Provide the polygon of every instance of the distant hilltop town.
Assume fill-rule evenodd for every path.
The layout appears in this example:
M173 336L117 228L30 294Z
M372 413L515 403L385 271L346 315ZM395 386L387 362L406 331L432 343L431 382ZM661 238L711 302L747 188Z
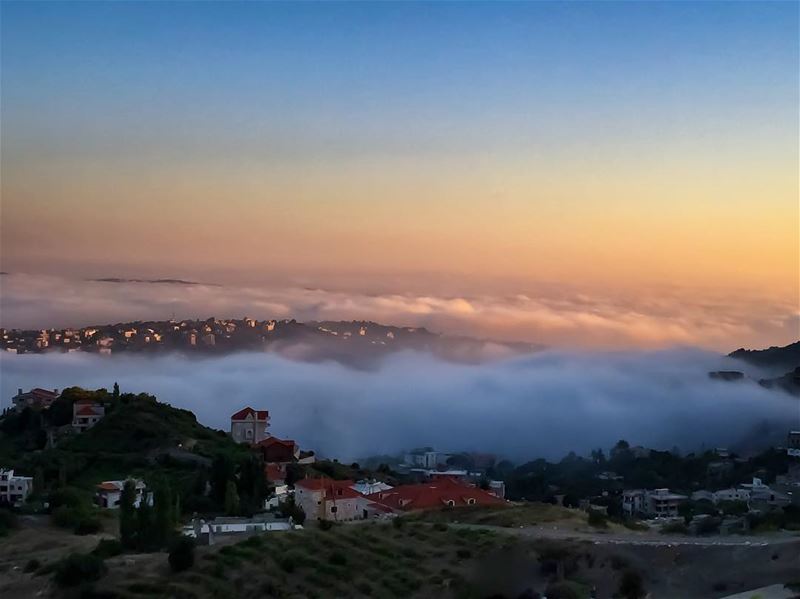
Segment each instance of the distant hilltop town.
M74 328L32 330L0 329L3 350L11 353L86 352L109 355L125 352L152 352L175 351L193 353L222 354L240 351L272 351L306 359L333 359L356 364L392 352L404 350L418 350L429 351L443 358L459 361L480 361L485 355L487 341L465 337L446 337L422 328L389 326L367 321L328 321L301 323L294 320L258 320L246 317L239 319L217 319L212 317L204 320L141 321ZM493 351L522 352L538 349L530 344L499 343L492 342ZM302 355L297 355L297 349L302 346Z

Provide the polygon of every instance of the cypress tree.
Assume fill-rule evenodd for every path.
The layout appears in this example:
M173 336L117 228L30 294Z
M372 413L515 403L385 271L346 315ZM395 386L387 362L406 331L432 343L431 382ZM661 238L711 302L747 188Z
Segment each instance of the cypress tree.
M226 486L224 505L225 513L230 516L234 516L238 515L239 509L239 497L237 492L236 485L233 480L229 480Z
M134 506L136 490L135 489L135 483L128 479L124 484L120 499L120 516L119 520L120 534L120 540L123 546L127 548L131 548L135 545L135 541L137 529L137 517Z

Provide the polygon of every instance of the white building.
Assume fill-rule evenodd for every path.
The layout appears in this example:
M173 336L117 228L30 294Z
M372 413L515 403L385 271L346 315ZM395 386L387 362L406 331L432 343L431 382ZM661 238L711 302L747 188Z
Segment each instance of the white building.
M622 504L623 512L628 516L640 515L646 517L669 518L678 516L678 506L687 500L687 496L673 493L666 488L651 490L628 490L623 492L623 500Z
M270 435L268 431L269 425L269 412L265 410L255 410L249 406L231 415L231 437L238 443L244 442L254 444L267 439Z
M435 451L428 449L416 449L404 455L404 463L409 466L430 469L435 469L441 465L446 465L448 459L453 454Z
M115 480L111 481L104 481L96 486L95 502L100 508L114 509L118 509L123 489L126 482L125 480ZM153 505L153 494L146 490L146 486L143 481L135 479L129 479L134 481L135 487L135 492L134 507L138 507L143 500L149 505Z
M291 518L285 519L278 519L271 516L257 516L253 518L222 517L207 521L197 518L193 519L191 524L182 527L182 534L196 539L204 544L214 544L215 535L247 535L268 532L293 530L295 526Z
M79 432L84 432L99 422L105 416L105 409L103 405L89 400L78 400L73 405L73 415L72 428Z
M758 478L753 478L751 483L741 484L740 488L750 493L749 501L748 503L750 507L783 507L792 503L791 498L786 494L771 488L765 484Z
M23 504L32 491L33 487L33 477L19 476L14 475L13 469L0 469L0 504L18 506Z

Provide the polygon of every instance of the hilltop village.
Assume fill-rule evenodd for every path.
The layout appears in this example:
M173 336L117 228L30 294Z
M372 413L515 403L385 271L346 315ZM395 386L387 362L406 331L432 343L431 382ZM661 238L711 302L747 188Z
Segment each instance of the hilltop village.
M207 546L208 556L229 556L232 545L261 546L263 534L281 546L326 534L345 542L332 529L355 527L394 534L449 535L452 526L467 526L463 534L517 529L564 543L564 538L602 539L603 535L623 535L623 540L669 538L677 544L752 535L789 534L800 529L800 431L788 431L786 446L743 458L721 448L684 456L619 442L606 452L600 448L585 458L571 454L555 464L540 459L518 465L490 454L417 448L396 456L378 456L347 465L276 434L280 426L263 406L242 408L232 412L227 432L204 428L190 411L175 409L149 395L123 393L115 383L111 391L76 388L19 390L0 419L0 531L17 539L41 534L42 528L24 528L31 517L74 539L98 538L97 549L24 564L32 573L53 574L51 591L86 586L85 576L115 586L116 556L166 554L174 573L193 568L195 551ZM647 567L626 566L605 577L582 568L583 579L561 558L555 559L555 570L542 569L525 588L559 598L558 589L575 587L579 580L596 580L587 591L599 596L645 597L637 591L652 582ZM426 589L472 584L466 571L429 580ZM294 570L304 571L301 560L291 565L274 556L286 586L301 585ZM479 555L477 537L457 548L456 562L463 568ZM330 566L338 572L355 558L346 552ZM14 584L34 584L40 579L20 576ZM725 596L720 582L711 596ZM629 594L618 594L623 585L632 585Z

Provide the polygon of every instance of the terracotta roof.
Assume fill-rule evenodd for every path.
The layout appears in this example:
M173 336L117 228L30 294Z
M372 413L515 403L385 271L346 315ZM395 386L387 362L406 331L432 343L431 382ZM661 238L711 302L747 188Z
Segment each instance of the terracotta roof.
M265 410L255 410L249 406L237 412L231 416L231 420L239 421L246 420L248 416L253 416L257 420L267 420L269 417L269 412Z
M91 416L102 415L102 413L96 408L90 405L85 405L79 409L76 413L77 416Z
M406 511L441 508L450 505L456 507L470 505L505 505L505 501L486 491L474 486L456 481L448 477L430 483L398 486L390 490L367 495L368 499L388 505L393 508Z
M97 485L98 489L106 491L117 491L121 490L117 484L113 482L107 481L109 482L103 482Z
M355 483L351 480L335 480L327 478L306 478L295 482L295 486L299 486L311 491L324 491L324 495L326 499L357 498L362 496L350 487Z
M273 436L271 436L257 443L258 446L265 447L269 447L278 444L283 445L289 447L293 449L297 444L294 440L283 440Z
M19 397L27 395L31 395L38 396L43 398L52 399L56 399L59 395L53 391L40 388L34 388L27 392L23 392L22 394L18 394L14 397Z

